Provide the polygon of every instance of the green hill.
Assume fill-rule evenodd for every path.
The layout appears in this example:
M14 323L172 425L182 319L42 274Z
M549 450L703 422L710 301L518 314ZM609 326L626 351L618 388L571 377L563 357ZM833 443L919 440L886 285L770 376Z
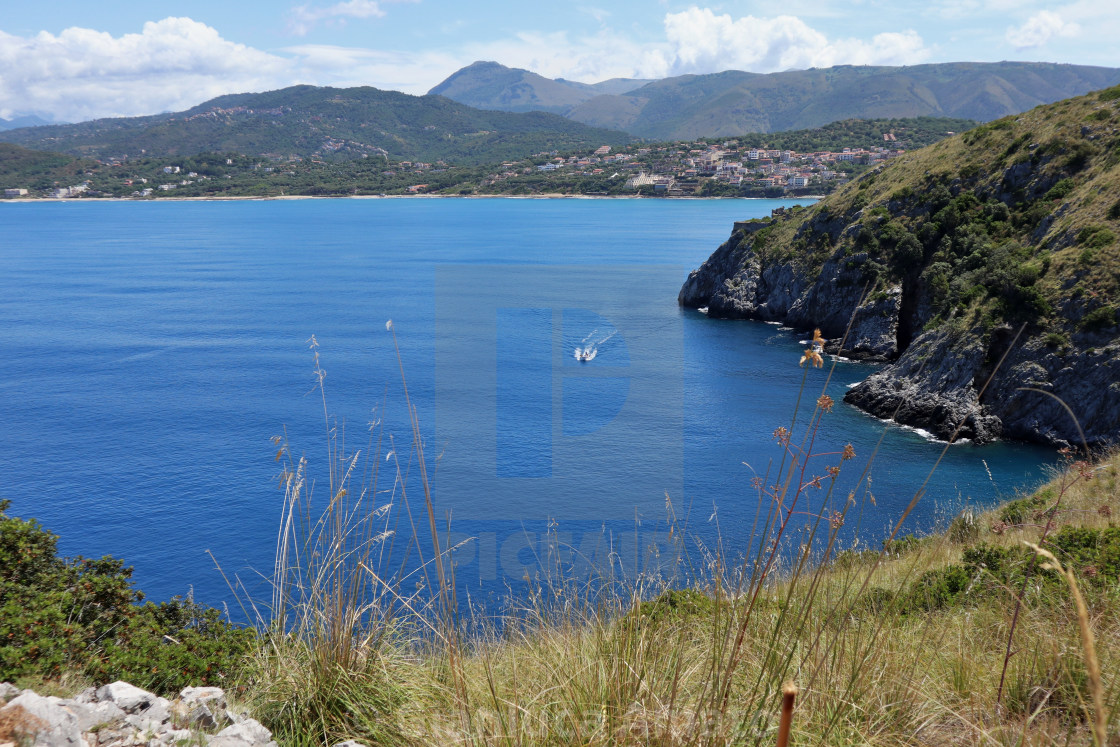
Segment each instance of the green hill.
M118 162L38 151L0 141L0 186L28 188L32 197L50 197L58 187L85 185L80 197L214 197L300 195L406 194L414 192L449 194L632 194L614 171L598 168L599 163L571 164L554 171L541 171L535 167L553 159L549 156L521 157L486 164L442 165L437 162L403 164L385 157L363 158L348 149L320 158L292 158L288 155L248 156L234 152L208 152L172 157L145 155ZM763 148L807 152L888 146L907 150L921 147L945 137L949 131L964 131L978 124L968 120L918 118L885 120L847 120L811 130L744 136L728 147L742 159L747 148ZM625 156L631 167L651 171L684 169L696 143L691 141L651 148L643 142L614 148L613 156ZM724 189L723 195L764 196L773 191L750 186ZM692 194L712 194L711 180L702 180L692 187ZM855 163L837 167L854 176L869 166ZM833 189L830 182L800 188L802 193ZM599 141L574 152L590 158ZM725 141L712 142L722 149Z
M665 79L618 97L597 97L567 113L575 121L628 131L640 136L662 139L713 136L812 128L839 119L930 116L955 117L988 121L1036 106L1120 83L1120 70L1058 64L1008 63L955 63L899 67L844 66L760 75L733 71L716 74Z
M863 119L852 119L832 122L815 128L767 133L749 133L734 138L739 148L790 150L802 153L828 150L839 151L846 147L868 149L880 146L910 150L924 147L954 134L966 131L978 125L976 120L935 117L916 117L917 118ZM725 138L706 138L710 143L724 142ZM889 140L884 138L885 133L894 137Z
M222 96L183 112L143 117L94 120L77 124L16 129L0 132L0 140L31 148L99 158L154 156L183 156L206 152L232 152L250 155L291 155L337 159L385 156L392 160L446 161L463 164L494 162L538 152L626 144L632 139L625 134L586 126L547 112L514 113L477 110L438 96L417 96L365 87L344 89L297 86L270 92Z
M432 90L473 106L497 109L543 108L587 124L625 131L654 140L676 140L703 137L731 137L748 133L808 129L838 120L934 116L987 121L1120 83L1120 70L1112 68L1021 62L951 63L899 67L845 66L765 74L736 71L666 78L623 93L605 91L571 106L572 93L554 97L561 89L546 85L559 83L525 71L512 70L493 63L477 63L460 71Z
M33 150L8 143L0 143L0 188L27 188L37 192L52 188L56 182L74 183L89 168L98 168L96 162L58 153Z
M843 355L891 361L890 365L849 391L847 400L876 415L925 428L946 439L956 435L982 441L1002 436L1053 443L1089 441L1103 444L1120 439L1120 199L1120 86L1004 118L895 159L810 208L783 214L770 221L739 224L735 233L681 288L681 305L708 308L710 315L778 320L803 328L821 327L835 351L843 337ZM1054 396L1071 407L1072 418Z

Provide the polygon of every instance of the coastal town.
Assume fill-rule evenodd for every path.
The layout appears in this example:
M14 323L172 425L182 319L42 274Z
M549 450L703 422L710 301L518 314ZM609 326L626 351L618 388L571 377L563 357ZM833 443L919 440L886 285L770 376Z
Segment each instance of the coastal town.
M726 139L701 139L664 143L603 144L580 150L550 150L490 165L457 164L440 159L393 159L385 150L354 141L327 137L311 154L269 152L254 156L230 153L205 153L180 158L122 155L75 160L60 174L34 168L34 178L2 185L4 199L122 198L127 199L358 195L530 196L773 197L827 194L865 171L928 142L955 134L946 123L967 129L971 122L896 120L872 126L837 128Z
M537 154L548 157L547 162L534 166L537 172L568 171L579 176L604 178L612 180L622 178L622 191L674 196L696 196L720 187L725 192L736 189L793 190L812 188L824 192L848 181L854 173L904 153L899 148L881 147L868 149L846 147L837 152L827 150L802 153L791 150L750 148L741 146L737 139L715 144L705 142L668 144L654 147L639 147L612 154L610 146L603 145L589 155ZM493 186L532 172L528 167L517 168L520 164L504 162L502 172L491 175L484 181L484 186Z

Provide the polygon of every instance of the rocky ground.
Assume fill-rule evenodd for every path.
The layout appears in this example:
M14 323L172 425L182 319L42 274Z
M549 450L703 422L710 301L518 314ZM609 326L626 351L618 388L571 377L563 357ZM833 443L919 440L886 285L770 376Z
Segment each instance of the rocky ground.
M188 687L174 701L162 698L125 682L120 681L98 688L90 688L69 699L40 695L30 690L21 690L6 682L0 686L0 747L127 747L144 744L150 747L192 745L215 747L277 747L269 730L255 720L228 706L224 690L214 687Z

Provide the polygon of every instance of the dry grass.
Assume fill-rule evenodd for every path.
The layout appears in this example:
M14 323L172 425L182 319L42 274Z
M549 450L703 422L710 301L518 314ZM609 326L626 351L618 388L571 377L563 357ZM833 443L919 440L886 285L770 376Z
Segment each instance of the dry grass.
M787 455L778 472L758 488L762 510L757 532L744 543L758 550L736 567L709 557L708 571L689 588L670 590L663 580L545 577L497 617L456 618L451 580L439 573L435 561L449 551L436 540L420 565L436 582L410 595L375 563L379 548L391 539L382 528L388 508L371 503L377 471L333 442L328 506L311 511L307 462L289 463L272 612L248 703L288 743L332 744L350 737L377 744L582 745L682 745L775 744L784 685L795 682L800 692L790 720L792 744L1091 745L1117 709L1120 663L1120 593L1100 585L1084 586L1084 613L1060 590L1027 594L1015 589L927 611L901 608L907 592L923 575L959 562L964 551L982 541L996 547L1018 547L1024 539L1038 543L1060 526L1113 527L1120 456L1090 466L1073 462L1041 490L1041 512L1013 525L1001 519L999 509L955 522L946 532L876 552L836 554L838 530L859 496L831 496L829 467L865 470L843 456L813 453L816 432L827 425L830 402L818 398L810 413L775 433ZM407 464L389 475L395 500L418 536L406 499ZM820 471L825 509L806 516L802 503ZM1086 630L1095 641L1099 672L1086 674ZM425 491L420 524L433 515L435 497ZM809 519L809 539L787 532L794 516L799 527ZM417 429L408 464L424 458Z
M47 727L47 723L30 713L20 706L16 705L5 709L0 714L0 745L6 745L11 744L20 747L30 744L36 740L36 735Z

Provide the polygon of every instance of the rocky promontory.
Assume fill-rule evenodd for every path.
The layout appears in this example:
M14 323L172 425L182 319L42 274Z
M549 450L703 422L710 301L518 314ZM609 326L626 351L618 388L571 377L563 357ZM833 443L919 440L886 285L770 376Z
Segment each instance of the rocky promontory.
M1120 88L1113 88L994 122L901 157L811 207L778 210L768 219L737 223L731 236L684 284L677 299L683 307L705 309L712 318L772 320L807 331L818 326L829 340L826 351L888 364L849 391L845 400L875 415L929 430L940 438L969 438L979 442L1008 438L1054 444L1104 445L1120 440L1120 190Z

